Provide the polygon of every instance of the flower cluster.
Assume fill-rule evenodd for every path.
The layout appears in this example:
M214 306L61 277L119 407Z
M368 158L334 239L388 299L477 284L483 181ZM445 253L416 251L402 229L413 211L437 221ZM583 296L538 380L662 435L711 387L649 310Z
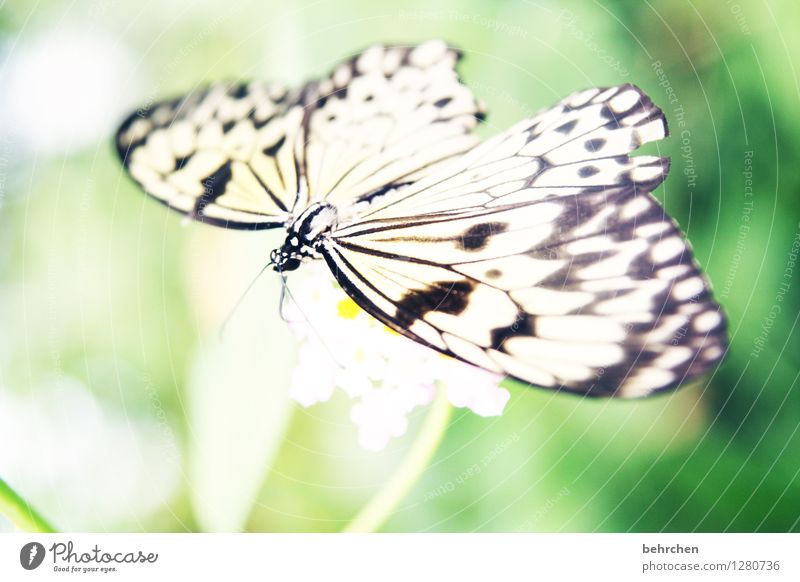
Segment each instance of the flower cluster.
M509 392L499 386L502 377L440 354L396 333L363 311L346 295L325 270L308 264L310 274L295 287L293 280L291 299L285 305L285 313L293 333L302 341L290 391L292 399L305 407L328 400L338 388L354 400L350 417L358 428L360 446L377 451L384 448L390 439L405 434L408 425L407 416L413 409L431 403L436 389L446 389L448 399L455 407L465 407L482 416L495 416L501 414L509 398Z

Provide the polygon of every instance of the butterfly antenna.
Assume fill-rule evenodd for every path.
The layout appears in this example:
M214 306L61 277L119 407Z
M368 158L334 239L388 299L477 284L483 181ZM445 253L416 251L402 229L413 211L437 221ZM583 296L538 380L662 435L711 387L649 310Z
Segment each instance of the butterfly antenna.
M248 294L261 276L269 267L273 265L273 261L271 259L257 274L252 280L231 309L223 322L219 332L219 338L221 342L224 338L225 332L233 316L241 305Z
M280 270L278 270L281 280L281 292L279 302L279 316L282 320L288 324L291 323L285 315L284 310L285 301L288 287L288 280L286 275Z
M279 306L280 315L283 320L289 323L283 313L283 309L285 297L288 297L294 304L296 308L304 320L325 349L333 361L339 368L344 369L344 365L340 362L334 353L305 313L297 300L295 299L288 286L287 277L284 272L279 269L278 271L282 281L282 287Z

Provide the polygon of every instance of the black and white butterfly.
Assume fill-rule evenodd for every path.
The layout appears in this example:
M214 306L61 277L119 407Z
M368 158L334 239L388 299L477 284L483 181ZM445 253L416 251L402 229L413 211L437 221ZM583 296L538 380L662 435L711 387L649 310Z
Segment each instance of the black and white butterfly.
M330 76L293 91L272 83L221 84L137 111L122 124L115 142L129 174L153 197L198 221L235 229L286 228L286 242L270 256L276 271L293 271L305 260L324 259L342 287L362 309L403 335L455 358L538 386L593 395L634 397L672 388L709 370L721 360L726 348L725 320L679 229L650 193L664 180L670 163L663 157L629 155L635 148L668 135L664 115L641 90L631 85L583 90L481 144L471 132L485 112L454 70L460 54L439 40L413 47L375 46L337 67Z

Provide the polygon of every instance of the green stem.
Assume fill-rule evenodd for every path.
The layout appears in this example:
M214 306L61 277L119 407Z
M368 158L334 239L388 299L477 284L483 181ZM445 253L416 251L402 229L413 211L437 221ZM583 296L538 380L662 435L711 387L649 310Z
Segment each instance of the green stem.
M437 386L437 394L422 428L410 451L401 465L385 484L344 529L345 532L375 532L385 523L421 476L441 442L448 426L451 414L451 409L444 386Z
M56 529L0 477L0 514L5 515L16 528L20 530L37 533L54 533Z

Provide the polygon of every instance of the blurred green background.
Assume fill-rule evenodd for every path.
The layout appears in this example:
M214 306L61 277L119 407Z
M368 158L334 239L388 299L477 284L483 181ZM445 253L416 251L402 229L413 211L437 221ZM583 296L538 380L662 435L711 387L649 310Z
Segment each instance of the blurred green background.
M281 235L232 232L191 224L145 197L124 176L111 148L112 131L126 111L148 101L186 92L201 82L225 78L273 78L293 83L315 76L373 42L413 43L436 36L464 49L461 75L490 108L483 134L488 136L579 88L631 82L641 86L667 113L673 136L646 149L673 157L672 173L656 194L687 233L729 316L732 347L724 364L709 378L669 395L638 402L590 401L517 386L502 417L487 419L458 409L434 461L383 529L390 531L800 531L800 399L797 327L800 166L799 4L791 0L729 1L566 2L509 0L421 1L208 2L93 0L68 3L6 0L0 17L0 474L62 529L109 531L339 531L401 462L427 412L415 410L408 433L379 454L359 449L344 395L306 410L286 400L295 344L277 315L278 278L263 276L234 319L226 342L218 339L220 323Z

